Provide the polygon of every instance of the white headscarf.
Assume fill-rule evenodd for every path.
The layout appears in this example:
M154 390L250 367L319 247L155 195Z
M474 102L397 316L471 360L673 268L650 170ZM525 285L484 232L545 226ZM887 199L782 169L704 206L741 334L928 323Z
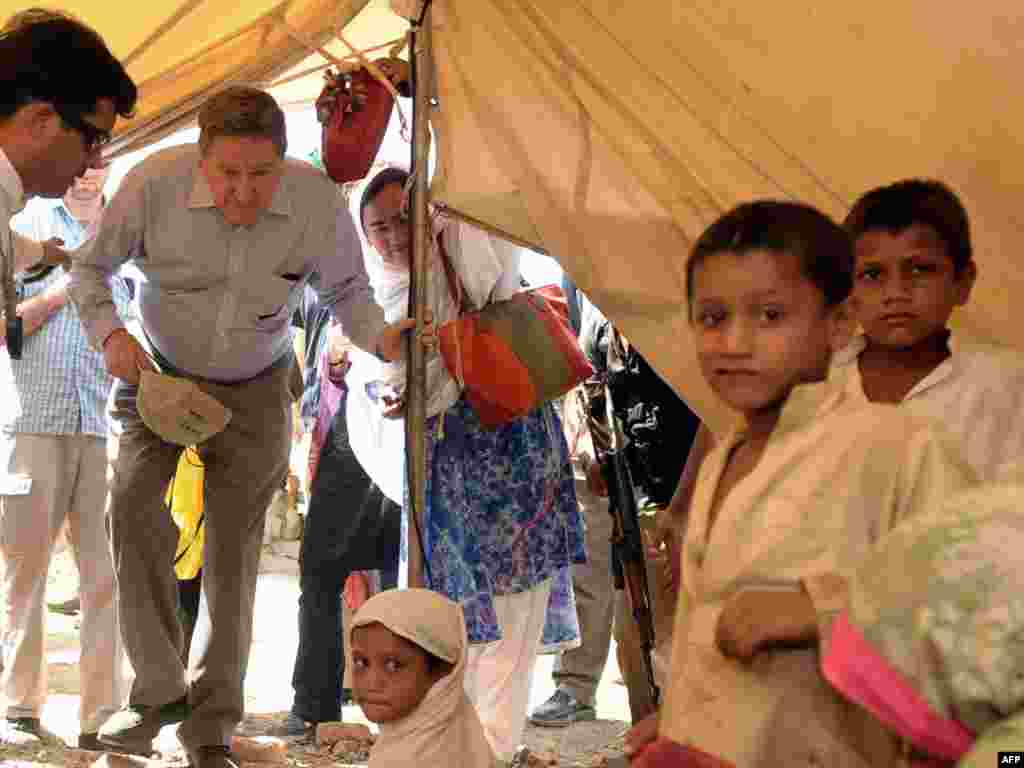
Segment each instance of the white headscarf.
M351 447L360 463L377 486L395 503L404 504L404 419L384 420L379 405L371 400L366 385L382 384L404 389L406 375L404 361L388 364L356 349L352 355L352 367L348 373L349 391L346 414ZM471 307L480 309L490 301L506 300L519 289L521 249L459 222L435 218L435 243L439 234ZM383 309L388 323L407 317L410 285L409 270L388 265L366 238L359 227L366 269L377 302ZM438 350L427 359L427 416L432 417L442 413L456 403L461 395L461 387L449 373ZM457 318L458 308L449 288L442 261L435 246L427 278L427 298L438 327ZM353 216L359 221L360 189L352 192Z
M477 714L464 689L468 647L466 627L461 607L439 593L424 589L387 590L368 600L355 615L349 631L348 643L355 628L380 623L394 633L454 666L453 671L433 685L417 708L402 720L380 725L380 734L369 756L369 768L452 768L492 768L497 764Z

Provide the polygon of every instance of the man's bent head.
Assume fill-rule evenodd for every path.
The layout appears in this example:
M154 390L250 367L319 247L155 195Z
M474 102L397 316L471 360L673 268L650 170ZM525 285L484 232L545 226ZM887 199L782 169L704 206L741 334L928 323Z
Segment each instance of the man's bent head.
M135 84L95 30L60 12L36 8L18 13L6 21L0 31L0 130L4 150L20 177L27 196L61 197L74 180L99 159L101 148L110 138L117 116L128 117L133 113L138 94Z
M287 145L284 114L272 97L264 91L245 87L231 87L214 96L204 104L199 115L201 163L200 167L209 186L216 206L229 224L245 226L254 224L271 205L282 175L284 154Z

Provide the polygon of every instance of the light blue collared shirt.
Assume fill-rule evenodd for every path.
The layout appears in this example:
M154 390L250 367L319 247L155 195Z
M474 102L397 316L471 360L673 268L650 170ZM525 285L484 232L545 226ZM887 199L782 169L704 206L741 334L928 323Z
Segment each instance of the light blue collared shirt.
M75 307L69 302L48 319L36 333L25 337L22 360L11 360L5 350L0 351L0 392L4 393L0 403L0 426L5 434L90 435L104 437L108 435L107 402L113 379L106 373L103 355L91 348ZM71 215L63 204L48 200L37 199L11 221L16 232L38 239L61 238L69 250L80 245L86 234L83 225ZM22 301L38 295L68 278L63 267L56 267L42 278L25 280ZM131 310L128 286L116 275L112 281L112 297L120 314L129 318Z

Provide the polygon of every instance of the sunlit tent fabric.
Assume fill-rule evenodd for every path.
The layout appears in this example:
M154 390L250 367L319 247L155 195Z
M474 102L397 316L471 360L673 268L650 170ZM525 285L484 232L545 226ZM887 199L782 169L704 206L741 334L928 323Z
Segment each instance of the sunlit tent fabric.
M841 218L854 198L867 188L905 176L937 176L961 193L971 213L980 279L960 324L975 335L1021 345L1024 340L1024 279L1016 265L1024 241L1019 206L1024 177L1018 73L1024 64L1024 17L1010 0L986 0L938 9L922 0L825 4L802 0L755 3L748 0L644 0L434 0L438 108L434 114L440 155L434 195L451 207L546 250L559 261L716 431L727 421L696 370L686 316L684 260L691 241L717 214L738 202L764 196L806 200ZM187 119L202 99L226 82L243 81L269 86L287 103L307 102L320 90L320 73L288 80L326 61L308 47L326 44L334 56L348 55L335 30L359 48L390 45L405 29L383 0L148 0L138 3L76 0L63 6L96 26L123 57L153 38L150 47L130 60L129 68L143 85L139 115L119 130L134 148ZM8 12L25 6L2 0Z

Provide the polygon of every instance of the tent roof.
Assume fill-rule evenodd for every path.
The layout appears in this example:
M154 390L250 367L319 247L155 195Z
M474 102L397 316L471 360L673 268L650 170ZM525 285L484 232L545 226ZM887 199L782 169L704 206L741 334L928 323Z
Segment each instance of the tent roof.
M743 200L765 197L805 199L841 219L852 200L868 188L910 175L943 178L962 196L971 216L980 279L959 323L974 333L1020 346L1024 341L1024 303L1013 300L1024 288L1016 256L1024 242L1017 206L1024 177L1020 108L1015 76L1024 66L1024 18L1011 0L982 0L940 11L924 0L830 4L801 0L755 3L744 0L651 0L640 4L609 0L434 0L439 107L434 124L440 152L435 194L451 206L547 249L715 429L727 419L695 369L685 309L684 258L693 239L717 214ZM63 6L99 29L143 87L138 117L121 127L122 149L165 132L225 81L271 82L324 61L310 54L339 28L359 48L386 44L401 36L405 24L387 10L386 0L152 0L129 4L97 0L65 0ZM274 90L283 102L303 101L319 92L320 75L314 74ZM0 0L0 11L15 11L21 4ZM335 40L328 45L337 56L348 52Z
M191 122L199 105L214 91L234 82L268 87L285 75L317 68L306 77L275 89L275 95L285 104L314 99L322 84L321 69L331 62L315 50L321 47L339 61L352 53L336 35L339 30L356 48L367 49L401 40L408 25L388 10L385 0L246 0L237 3L226 0L149 0L131 4L106 2L102 0L66 0L56 6L73 14L100 31L117 56L124 61L140 89L139 107L132 120L119 122L113 152L120 153L136 149ZM0 0L0 12L6 16L24 7L23 3Z

